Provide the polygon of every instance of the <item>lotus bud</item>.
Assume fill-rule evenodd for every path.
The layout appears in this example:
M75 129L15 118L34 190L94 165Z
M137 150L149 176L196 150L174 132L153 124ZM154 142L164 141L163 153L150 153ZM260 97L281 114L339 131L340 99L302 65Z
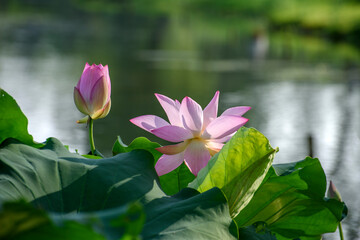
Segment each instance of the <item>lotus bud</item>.
M75 104L79 111L88 116L77 122L80 123L87 122L83 119L90 117L92 119L104 118L109 113L111 106L111 101L110 97L111 93L111 86L108 68L108 66L103 66L102 64L96 65L94 64L90 66L87 62L79 81L74 89L74 98Z
M329 186L327 195L329 199L330 198L335 199L341 202L342 200L341 196L339 192L336 188L332 181L330 181L330 185Z

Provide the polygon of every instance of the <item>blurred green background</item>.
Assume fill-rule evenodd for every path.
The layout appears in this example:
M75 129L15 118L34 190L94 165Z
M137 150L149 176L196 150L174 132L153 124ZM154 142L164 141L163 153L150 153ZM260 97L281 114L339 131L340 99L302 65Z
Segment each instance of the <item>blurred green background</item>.
M229 107L245 105L253 107L245 116L250 119L247 126L257 128L267 136L274 147L280 147L274 163L288 162L303 159L310 154L320 159L328 177L336 184L349 208L349 214L344 224L346 239L360 239L360 195L358 191L360 164L360 1L351 0L254 0L250 1L228 0L73 0L54 1L44 0L0 0L0 86L14 97L29 119L29 130L37 141L43 141L49 136L57 137L73 151L77 149L82 153L89 151L86 126L74 123L83 116L77 110L73 102L73 88L79 79L86 62L108 65L112 84L112 108L107 118L95 121L95 141L97 148L107 156L111 156L111 148L118 134L127 144L140 135L162 144L166 143L131 124L128 120L139 115L152 114L166 117L153 93L160 93L180 100L186 96L190 96L204 107L210 101L216 90L220 90L219 113ZM325 235L323 239L338 239L336 234Z

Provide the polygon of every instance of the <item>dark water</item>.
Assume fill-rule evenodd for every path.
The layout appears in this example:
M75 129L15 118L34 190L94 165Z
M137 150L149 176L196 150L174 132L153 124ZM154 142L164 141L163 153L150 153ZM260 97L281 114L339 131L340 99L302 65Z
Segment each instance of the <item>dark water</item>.
M78 149L82 153L89 151L86 126L74 123L83 116L77 110L73 102L73 89L79 78L86 62L108 64L112 83L112 109L107 118L95 121L95 142L98 149L106 155L110 155L112 146L119 134L126 144L139 136L145 136L154 141L165 143L131 124L128 119L145 114L154 114L166 118L153 93L160 93L179 100L189 95L204 107L211 99L216 90L220 90L220 113L229 107L242 105L253 107L246 115L250 120L246 126L257 128L269 139L273 147L280 147L274 163L289 162L304 159L309 153L309 139L311 139L313 155L319 158L328 177L336 184L349 208L349 215L343 224L347 239L359 239L360 215L358 207L360 203L359 185L360 180L360 71L355 66L341 67L322 61L309 61L305 58L293 58L288 54L278 55L270 34L255 39L247 33L237 32L224 34L217 38L209 36L188 24L175 19L169 20L159 19L146 21L138 17L124 17L108 20L100 18L59 20L42 16L18 17L7 15L0 20L0 86L14 97L29 120L29 131L39 143L49 137L57 137L72 150ZM327 239L338 239L337 233L323 236Z

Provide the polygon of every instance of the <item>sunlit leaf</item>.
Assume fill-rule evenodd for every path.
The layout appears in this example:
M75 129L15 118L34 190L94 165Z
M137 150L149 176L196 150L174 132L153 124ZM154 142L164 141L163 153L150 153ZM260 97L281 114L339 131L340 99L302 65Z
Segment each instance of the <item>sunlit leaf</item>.
M113 147L112 151L114 156L120 153L124 153L129 152L136 149L141 149L149 151L153 156L155 160L156 160L161 157L162 154L155 149L161 146L161 145L155 142L151 142L151 141L144 137L139 137L135 139L128 145L124 144L121 139L119 135L118 137L113 146Z
M257 191L250 202L235 219L239 227L251 225L257 222L265 222L271 231L281 235L281 239L302 237L300 236L319 238L321 234L335 231L339 221L341 220L344 209L344 204L332 199L324 199L326 187L326 178L320 163L318 159L306 158L305 160L289 164L280 164L276 165L269 171L265 181Z
M6 92L0 88L0 145L6 138L13 138L18 140L29 145L39 147L43 145L33 142L33 137L29 134L27 129L28 127L28 121L27 119L14 99Z
M206 167L200 171L197 177L189 186L203 192L213 187L219 187L227 197L229 204L231 216L234 217L246 206L253 196L254 193L260 185L272 163L276 150L271 147L268 140L260 132L255 129L242 127L222 149L220 152L211 159Z

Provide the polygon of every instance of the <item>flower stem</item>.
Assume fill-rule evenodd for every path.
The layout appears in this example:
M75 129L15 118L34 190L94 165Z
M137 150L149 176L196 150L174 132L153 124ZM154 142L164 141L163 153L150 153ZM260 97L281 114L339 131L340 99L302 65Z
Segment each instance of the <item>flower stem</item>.
M96 154L95 153L95 147L93 135L93 120L89 115L89 139L91 150L92 155Z
M341 222L339 222L339 226L338 224L340 239L343 240L344 240L343 231Z

